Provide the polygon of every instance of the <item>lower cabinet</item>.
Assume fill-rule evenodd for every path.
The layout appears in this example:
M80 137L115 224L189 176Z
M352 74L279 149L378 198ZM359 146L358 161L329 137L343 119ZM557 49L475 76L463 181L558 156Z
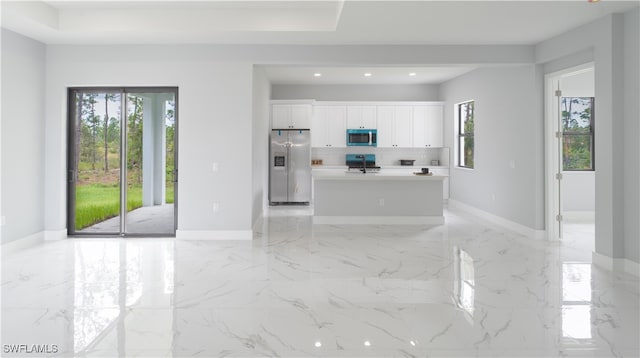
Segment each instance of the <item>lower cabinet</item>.
M443 199L449 199L449 169L438 168L434 168L429 170L435 175L441 175L446 176L446 177L443 182Z
M430 172L434 175L447 176L443 181L443 199L448 200L450 196L449 193L449 169L445 167L446 168L435 168L428 166L414 165L416 166L405 167L399 167L385 168L383 167L382 171L387 171L395 173L405 173L409 175L415 172L420 172L421 168L425 167L429 168Z

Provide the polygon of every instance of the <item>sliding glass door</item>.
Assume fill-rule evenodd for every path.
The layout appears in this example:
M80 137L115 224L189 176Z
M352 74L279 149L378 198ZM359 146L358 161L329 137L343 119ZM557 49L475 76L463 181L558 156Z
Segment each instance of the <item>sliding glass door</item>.
M68 231L70 235L100 235L171 236L175 235L176 222L177 140L177 88L74 88L69 90L69 150Z

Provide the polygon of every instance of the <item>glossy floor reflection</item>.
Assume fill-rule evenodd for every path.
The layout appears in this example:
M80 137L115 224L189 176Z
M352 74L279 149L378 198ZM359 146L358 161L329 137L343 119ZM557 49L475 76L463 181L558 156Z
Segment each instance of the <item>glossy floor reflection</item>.
M576 247L533 241L483 224L480 220L453 212L446 212L446 226L345 226L313 225L303 209L274 209L252 242L225 241L178 241L170 239L79 239L50 243L18 253L2 262L2 344L56 345L59 356L151 356L155 357L280 356L546 356L639 356L639 293L638 278L604 271L590 264L591 254Z

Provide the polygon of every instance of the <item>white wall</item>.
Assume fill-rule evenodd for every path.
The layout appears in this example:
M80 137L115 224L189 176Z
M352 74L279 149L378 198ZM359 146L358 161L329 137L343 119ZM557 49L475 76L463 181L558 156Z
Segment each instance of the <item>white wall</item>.
M274 84L272 87L272 99L314 99L320 101L439 101L439 85L292 85Z
M124 47L114 46L93 47L73 46L49 46L47 52L46 119L46 225L48 230L64 229L66 218L65 178L66 126L66 108L67 86L177 86L179 90L179 127L178 236L182 232L233 231L250 237L252 204L252 147L250 141L252 130L252 104L253 69L252 64L238 61L231 63L182 51L176 57L176 47L164 47L166 57L150 51L143 46ZM212 171L212 163L218 163L219 172ZM218 203L219 211L214 214L213 203Z
M544 229L544 210L542 197L544 181L542 164L543 146L543 127L541 81L539 70L534 64L526 66L478 69L443 84L441 97L445 99L445 145L455 149L454 130L455 104L469 100L475 100L475 166L474 170L457 168L457 162L454 158L451 163L450 178L451 199L458 201L533 229ZM453 149L451 155L455 158ZM515 167L511 167L512 160Z
M221 232L236 231L243 237L250 238L252 221L258 214L253 204L259 185L254 186L258 176L254 176L253 156L254 122L252 107L254 103L254 65L292 64L311 65L360 65L364 63L384 65L509 63L532 62L533 56L532 46L371 46L205 45L139 45L95 46L51 45L47 47L46 93L45 222L45 230L65 230L66 223L66 88L72 86L179 86L179 130L178 236L189 231L196 237L215 231ZM214 173L211 166L214 162L219 164L219 172ZM219 203L219 213L213 214L213 203Z
M43 214L44 200L44 114L45 60L46 50L43 44L2 28L1 40L2 72L2 121L1 125L2 135L1 149L2 153L1 171L2 179L2 214L6 219L6 225L2 226L1 242L4 244L28 236L42 232L44 228Z
M636 9L625 14L624 19L624 131L624 181L625 202L624 206L625 238L624 245L626 258L640 263L640 126L640 21L640 10Z
M567 171L563 172L562 191L563 211L586 211L593 212L595 209L595 171L576 172ZM563 77L560 81L560 86L563 97L595 97L595 80L593 68L579 72ZM596 125L597 127L598 114L596 105ZM596 130L595 136L597 145L598 134ZM598 163L596 163L596 171Z
M591 171L585 172L580 172L564 171L563 173L562 188L563 211L568 212L593 212L595 209L595 173Z
M253 71L253 121L252 144L252 161L253 165L252 186L252 224L262 216L263 211L267 205L269 157L268 151L269 139L269 124L270 102L269 104L271 85L265 75L264 70L258 66L254 66Z
M614 14L545 42L535 47L529 46L256 46L48 46L47 51L46 94L45 229L53 230L65 228L66 86L172 85L180 88L180 194L179 230L247 230L251 228L253 182L252 167L252 145L242 135L252 131L253 64L370 65L488 64L492 66L529 64L523 67L488 68L475 71L450 82L440 97L452 102L474 98L485 108L487 128L496 128L495 142L484 148L479 143L478 164L486 167L471 174L453 169L468 185L460 188L476 188L472 193L460 192L460 198L467 199L469 204L532 228L543 227L542 144L542 71L534 63L542 64L592 51L596 66L596 88L599 112L603 111L612 123L598 130L609 142L597 155L597 163L611 162L606 168L599 167L597 201L600 213L596 215L599 242L596 250L607 256L622 257L622 243L606 238L623 237L624 198L623 185L633 179L633 173L623 174L622 140L615 147L612 140L623 136L621 123L625 111L622 100L624 71L622 33L624 29L623 16ZM512 148L520 129L528 130L532 137L522 137L527 144L510 153L501 149ZM480 198L481 192L496 188L496 201ZM526 115L514 116L524 104L532 109ZM220 212L214 216L211 209L214 201L220 203ZM220 163L220 172L214 174L211 169L212 162ZM515 159L516 169L508 168L508 161ZM238 133L238 140L230 139L230 133Z
M625 125L638 122L637 91L637 16L638 8L625 14L615 14L607 16L538 44L535 53L537 63L562 62L566 59L589 50L593 51L593 58L595 73L595 89L597 121L595 162L597 166L596 176L595 209L596 237L595 250L598 254L612 258L625 258L638 262L638 232L628 221L638 222L638 197L631 188L639 183L637 166L638 150L633 148L636 144L628 143ZM626 161L631 156L635 156L630 167ZM637 140L637 132L631 135ZM625 45L632 46L625 51ZM627 99L631 95L631 105ZM632 154L625 154L629 149ZM545 69L552 67L545 65Z

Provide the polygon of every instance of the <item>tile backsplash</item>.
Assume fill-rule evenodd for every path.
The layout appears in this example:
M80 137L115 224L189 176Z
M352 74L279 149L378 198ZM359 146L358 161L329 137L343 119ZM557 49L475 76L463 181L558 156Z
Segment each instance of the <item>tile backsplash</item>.
M322 160L324 165L345 165L345 154L376 154L376 164L380 166L399 166L401 159L415 160L414 166L427 166L431 165L431 160L440 160L440 166L449 166L450 154L449 148L387 148L355 147L349 147L345 148L312 148L311 154L312 160Z

